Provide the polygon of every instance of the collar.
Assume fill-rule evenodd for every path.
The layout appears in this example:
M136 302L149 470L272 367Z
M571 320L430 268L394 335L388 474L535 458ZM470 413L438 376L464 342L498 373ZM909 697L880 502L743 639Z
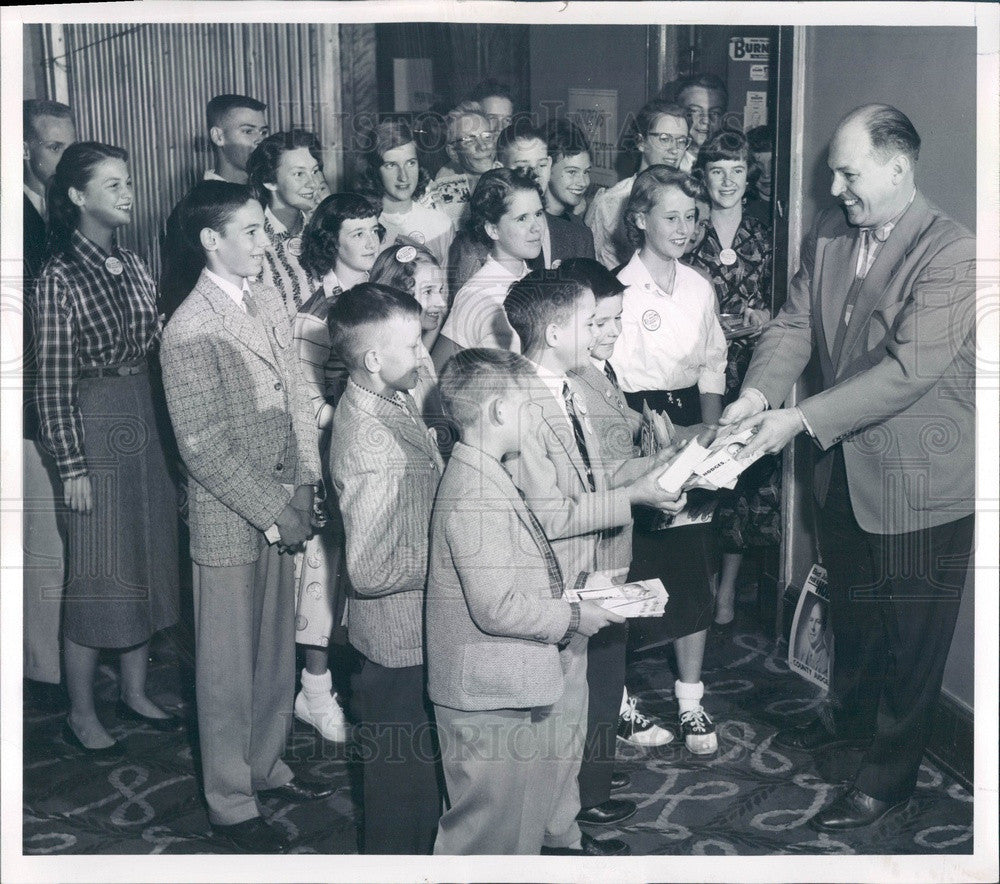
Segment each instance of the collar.
M222 181L228 180L224 178L215 171L215 169L207 169L204 174L203 180Z
M46 203L44 195L36 193L26 185L23 185L24 194L28 199L42 218L46 218Z
M504 282L507 278L512 282L518 281L524 277L528 271L527 263L522 261L522 266L520 274L513 274L489 253L480 272L481 274L486 267L490 268L488 275L484 274L485 278L491 281L495 281Z
M396 391L395 396L391 398L375 392L357 382L352 378L348 378L348 390L352 390L352 395L369 406L370 410L377 414L394 414L400 411L410 414L402 393Z
M456 441L452 449L451 460L456 460L468 466L508 491L513 490L510 497L517 497L516 489L510 476L504 468L499 460L477 447L461 441Z
M265 216L265 220L270 226L274 234L282 238L286 237L291 235L288 229L271 211L269 207L265 207L264 212ZM303 224L300 230L300 235L304 231L305 221L305 215L300 211Z
M667 297L668 296L653 279L647 267L642 261L638 249L630 261L618 274L618 280L627 286L632 286ZM675 261L678 271L680 266L680 262ZM675 291L676 289L676 274L675 270Z
M71 241L73 246L81 257L88 263L97 266L103 267L105 261L110 255L117 251L117 245L113 244L112 253L107 253L100 247L87 238L77 230L74 229L71 236Z
M250 293L250 287L247 279L243 278L242 288L237 286L228 280L215 273L206 266L205 271L208 278L232 300L241 310L245 310L243 302L243 297L244 293Z
M875 241L881 244L886 241L899 221L913 203L916 195L916 189L915 187L908 201L901 211L897 213L894 217L884 224L877 227L863 227L858 229L862 231L867 230Z
M539 364L529 360L539 378L560 404L563 402L563 391L564 385L568 383L568 377L566 374L558 375L549 369Z

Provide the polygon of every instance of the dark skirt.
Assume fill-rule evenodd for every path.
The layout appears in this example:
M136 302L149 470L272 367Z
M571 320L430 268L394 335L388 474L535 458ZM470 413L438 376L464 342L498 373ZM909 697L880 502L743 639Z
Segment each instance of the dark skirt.
M719 557L718 542L710 524L654 530L652 526L659 520L650 517L653 512L647 508L636 508L633 536L633 553L629 580L660 578L670 596L662 618L641 618L630 622L630 643L634 645L675 639L708 629L713 619L714 599L711 589L712 579L717 570ZM696 386L676 391L643 391L625 394L629 406L641 412L643 401L657 411L665 411L676 425L689 426L701 421L700 396ZM689 501L701 493L696 491L689 494Z
M152 397L149 374L79 379L78 402L84 426L86 456L94 498L91 513L69 513L67 521L68 548L64 616L64 636L79 645L102 648L127 648L146 642L152 634L178 621L178 588L177 491L169 476Z
M778 545L781 540L781 478L782 468L780 455L767 455L753 463L740 477L734 490L720 492L718 504L713 517L713 526L718 533L723 551L727 553L743 553L750 549Z

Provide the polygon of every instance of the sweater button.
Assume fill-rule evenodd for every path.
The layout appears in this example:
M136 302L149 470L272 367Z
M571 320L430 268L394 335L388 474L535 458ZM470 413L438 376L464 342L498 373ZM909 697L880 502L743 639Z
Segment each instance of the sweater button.
M277 391L281 391L282 390L282 386L281 382L276 382L274 385L274 389Z
M275 469L277 472L281 472L283 469L283 463L280 462L276 464Z

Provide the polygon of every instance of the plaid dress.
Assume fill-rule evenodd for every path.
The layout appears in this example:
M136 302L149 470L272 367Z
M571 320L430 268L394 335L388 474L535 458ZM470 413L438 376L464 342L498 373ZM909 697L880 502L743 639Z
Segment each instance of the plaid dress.
M37 398L42 442L53 454L62 480L89 475L93 493L93 511L67 514L67 584L65 589L64 634L76 643L92 647L130 647L148 640L152 633L178 621L177 495L168 473L150 381L144 364L159 342L161 328L155 305L155 287L144 262L132 252L114 247L111 256L75 231L68 251L49 260L39 277L33 308L38 364ZM122 376L82 377L81 369L125 364L141 363L140 373Z

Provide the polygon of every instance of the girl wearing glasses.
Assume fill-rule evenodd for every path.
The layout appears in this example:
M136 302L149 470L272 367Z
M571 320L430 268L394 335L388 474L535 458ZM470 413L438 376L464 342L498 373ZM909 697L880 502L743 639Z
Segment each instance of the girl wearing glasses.
M316 136L303 130L293 130L272 134L263 140L252 153L247 164L249 182L265 210L265 231L271 242L266 250L262 281L280 291L290 317L294 317L296 313L309 298L312 290L311 280L299 261L303 247L303 233L307 219L316 207L315 199L322 176L320 144Z
M744 211L747 180L754 160L746 137L740 132L723 130L708 137L699 153L695 172L702 177L711 205L710 218L702 241L685 260L707 273L714 287L718 308L730 336L726 367L725 404L737 398L759 334L770 317L768 306L771 294L772 248L770 225ZM780 542L780 460L769 455L753 464L740 478L735 490L721 494L714 518L724 548L716 606L715 628L724 635L731 631L734 618L735 586L744 553L750 548L772 545Z
M443 267L447 262L448 251L455 234L455 229L449 216L440 210L422 205L418 202L425 192L429 181L427 173L420 167L413 133L408 123L402 120L381 122L373 131L371 137L372 149L367 153L358 191L374 200L382 208L378 219L385 231L383 247L394 245L399 235L412 238L423 244Z
M688 123L684 111L680 106L661 99L653 99L641 109L636 119L636 145L640 154L639 170L636 174L596 194L585 216L585 221L593 233L597 259L610 269L614 269L629 259L632 252L625 233L623 219L624 207L638 174L654 165L664 165L672 169L677 169L690 142L688 135Z

